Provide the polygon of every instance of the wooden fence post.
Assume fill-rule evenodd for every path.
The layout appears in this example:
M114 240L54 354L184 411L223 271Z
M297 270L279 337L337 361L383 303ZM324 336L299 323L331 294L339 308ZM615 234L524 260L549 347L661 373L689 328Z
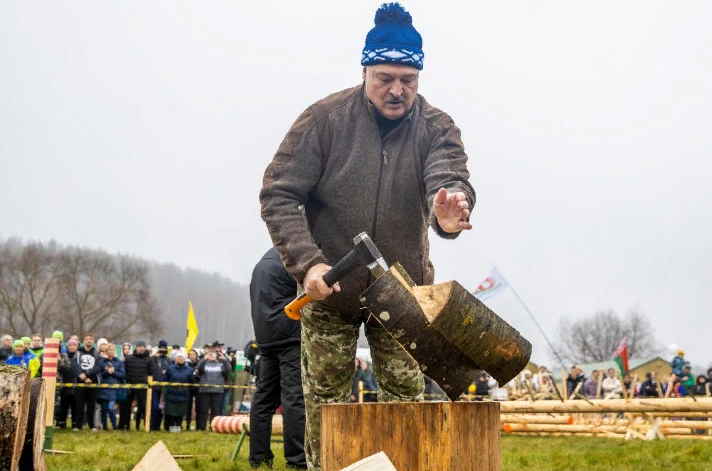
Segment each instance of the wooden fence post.
M45 427L44 440L44 448L52 449L52 442L54 419L56 388L56 380L58 363L59 359L60 343L59 339L55 338L46 338L44 344L44 355L42 369L42 378L45 383L45 392L44 399L45 401L43 422ZM73 422L76 419L72 417Z
M363 381L359 381L358 386L358 401L359 403L363 403L364 396L364 392L363 385L364 385Z
M148 376L148 380L147 383L148 385L146 397L146 403L145 410L146 408L145 419L145 431L148 432L150 431L151 414L152 394L152 390L151 383L153 379L153 376Z

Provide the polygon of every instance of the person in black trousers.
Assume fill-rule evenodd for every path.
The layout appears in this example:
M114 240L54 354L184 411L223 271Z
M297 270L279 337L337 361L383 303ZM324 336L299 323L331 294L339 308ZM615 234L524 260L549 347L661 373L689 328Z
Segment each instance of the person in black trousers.
M224 391L224 387L231 369L231 364L221 353L217 353L213 351L206 354L204 359L199 362L195 374L200 378L199 399L199 411L197 417L197 429L202 431L206 430L208 421L219 415Z
M72 421L76 421L78 416L76 404L76 400L73 387L62 387L60 391L59 411L57 417L56 428L62 429L66 428L68 413L71 410ZM72 339L68 343L66 353L62 353L61 356L65 355L69 362L60 361L58 364L58 371L62 383L75 383L77 379L76 369L72 366L76 363L75 355L77 354L78 344L76 340Z
M78 350L74 357L77 360L72 363L77 379L77 384L83 383L88 386L99 384L98 374L100 373L100 355L98 350L93 347L94 339L93 334L87 333L84 337L84 346ZM82 430L86 418L90 429L95 429L95 408L98 394L98 390L94 387L78 387L75 392L77 415L75 424L74 422L76 417L72 416L72 425L74 430Z
M300 351L301 327L299 322L289 319L284 312L284 307L296 297L297 284L284 267L277 251L273 248L266 253L254 268L250 286L251 308L256 341L261 352L257 389L252 402L250 413L250 423L251 433L249 462L254 469L266 463L270 467L274 457L270 447L270 441L273 415L281 403L284 407L283 413L284 425L284 453L288 469L308 469L304 451L305 413L301 377Z
M191 386L189 390L188 409L186 417L186 430L191 430L191 423L193 412L193 408L195 407L196 426L197 424L197 415L199 410L198 397L198 386ZM191 349L188 355L188 359L186 363L192 370L196 369L199 362L199 357L195 349Z
M133 354L125 358L124 365L126 382L129 384L147 384L148 376L153 374L153 362L146 349L146 345L144 341L138 340ZM138 410L135 418L136 426L136 430L140 430L140 421L145 417L146 399L147 389L131 388L128 396L125 401L120 404L119 430L129 430L132 406L133 400L136 399Z

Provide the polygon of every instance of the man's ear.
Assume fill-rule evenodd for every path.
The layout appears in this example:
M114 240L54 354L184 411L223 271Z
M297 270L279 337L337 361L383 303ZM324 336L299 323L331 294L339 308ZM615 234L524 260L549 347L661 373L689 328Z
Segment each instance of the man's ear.
M366 79L367 73L367 68L365 65L362 70L362 78L365 82Z

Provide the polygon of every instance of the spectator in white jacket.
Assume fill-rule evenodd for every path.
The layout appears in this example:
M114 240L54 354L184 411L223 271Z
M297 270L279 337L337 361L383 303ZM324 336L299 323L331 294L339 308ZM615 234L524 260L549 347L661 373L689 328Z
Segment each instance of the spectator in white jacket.
M602 387L602 392L603 398L610 398L617 399L621 398L622 390L622 386L620 380L616 377L614 368L609 368L607 371L607 377L603 380Z

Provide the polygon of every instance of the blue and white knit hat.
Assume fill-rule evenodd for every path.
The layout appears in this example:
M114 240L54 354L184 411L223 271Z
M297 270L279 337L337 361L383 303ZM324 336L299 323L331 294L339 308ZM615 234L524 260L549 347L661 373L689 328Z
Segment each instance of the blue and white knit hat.
M424 55L422 48L422 40L421 36L412 25L412 16L398 3L383 4L377 11L375 17L375 25L367 35L363 51L361 64L365 66L383 63L398 63L408 65L422 70Z

